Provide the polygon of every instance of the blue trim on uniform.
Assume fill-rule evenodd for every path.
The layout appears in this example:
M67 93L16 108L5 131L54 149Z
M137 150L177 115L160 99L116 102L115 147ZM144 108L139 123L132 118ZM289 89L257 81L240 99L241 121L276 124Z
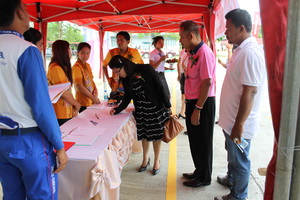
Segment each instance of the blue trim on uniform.
M24 36L18 32L17 31L9 30L0 30L0 35L3 34L12 34L16 35L21 38L24 39Z
M63 143L61 139L61 134L60 129L58 125L55 113L52 105L48 91L47 79L45 73L43 66L43 61L40 53L36 47L30 45L18 59L18 65L17 72L20 79L23 85L24 89L24 95L27 102L32 110L33 116L38 125L42 132L52 145L58 150L63 148Z

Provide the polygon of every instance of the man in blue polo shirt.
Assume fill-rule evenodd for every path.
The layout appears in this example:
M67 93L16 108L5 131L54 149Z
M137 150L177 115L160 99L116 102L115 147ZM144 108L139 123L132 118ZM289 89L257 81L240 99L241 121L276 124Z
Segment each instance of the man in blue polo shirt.
M0 0L0 94L1 98L0 111L0 179L3 190L3 199L25 200L46 199L58 199L57 182L57 173L64 169L67 163L68 158L63 147L60 130L55 115L48 92L47 81L44 70L41 55L36 46L24 40L22 34L29 29L29 16L24 3L20 0ZM56 156L60 164L58 168L56 166ZM58 150L55 156L53 149Z

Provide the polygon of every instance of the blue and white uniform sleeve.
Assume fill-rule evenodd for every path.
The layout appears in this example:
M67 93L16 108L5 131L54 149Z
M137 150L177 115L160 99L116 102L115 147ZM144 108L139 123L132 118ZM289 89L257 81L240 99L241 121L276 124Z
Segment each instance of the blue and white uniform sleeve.
M48 140L54 147L57 151L58 150L62 149L64 145L61 138L61 134L60 130L53 107L49 96L47 80L43 66L43 61L40 53L36 47L30 46L24 52L19 58L18 63L17 73L23 85L24 89L24 95L27 102L31 108L34 119L38 125L42 132Z

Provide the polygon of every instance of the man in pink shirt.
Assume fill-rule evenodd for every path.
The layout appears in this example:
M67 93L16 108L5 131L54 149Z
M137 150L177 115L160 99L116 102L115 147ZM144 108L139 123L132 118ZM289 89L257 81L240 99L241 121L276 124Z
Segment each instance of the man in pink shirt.
M192 50L188 53L189 59L187 68L185 86L186 108L186 121L191 153L195 168L194 173L184 173L183 176L188 180L182 183L186 186L193 187L207 186L211 184L212 164L212 144L215 113L215 74L216 62L215 57L212 51L201 39L198 30L197 24L192 21L186 21L181 24L179 33L180 37L180 41L184 47Z

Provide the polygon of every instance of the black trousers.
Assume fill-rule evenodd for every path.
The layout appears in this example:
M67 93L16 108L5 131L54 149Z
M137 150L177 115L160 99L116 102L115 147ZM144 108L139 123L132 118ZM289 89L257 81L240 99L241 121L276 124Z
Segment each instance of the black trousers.
M157 72L161 81L162 84L165 92L170 99L170 93L166 78L165 77L164 72Z
M213 143L213 134L215 118L215 97L208 97L201 111L200 118L200 125L196 126L191 124L191 116L194 110L197 99L190 100L186 100L186 124L190 146L190 149L195 168L194 174L195 174L197 178L203 182L211 182L212 169Z

